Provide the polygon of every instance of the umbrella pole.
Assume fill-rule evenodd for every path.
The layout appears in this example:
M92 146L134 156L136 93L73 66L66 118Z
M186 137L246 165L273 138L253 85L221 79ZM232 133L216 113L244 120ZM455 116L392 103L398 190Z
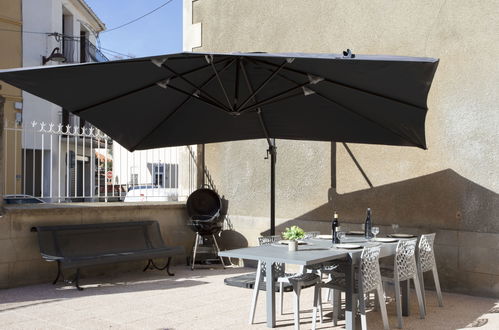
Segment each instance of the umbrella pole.
M275 235L275 170L276 158L277 150L275 144L275 139L273 139L269 143L269 147L268 152L270 153L271 169L271 176L270 197L270 235Z

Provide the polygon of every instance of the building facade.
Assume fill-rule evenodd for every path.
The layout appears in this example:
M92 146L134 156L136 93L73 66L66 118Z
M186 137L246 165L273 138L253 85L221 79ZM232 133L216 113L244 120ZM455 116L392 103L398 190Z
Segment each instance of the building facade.
M0 1L0 46L2 50L0 52L0 69L14 68L22 66L22 30L22 0ZM22 104L23 100L21 90L3 82L0 85L0 97L5 98L4 109L4 122L18 128L21 123L22 113ZM6 149L5 159L10 159L9 166L5 167L5 176L11 179L5 181L5 187L7 191L14 191L20 189L21 183L17 176L21 173L21 145L16 148L10 148ZM9 137L20 141L20 134L16 132L13 134L9 134Z
M91 178L95 167L89 130L91 126L58 106L35 96L6 86L7 98L12 101L5 106L5 129L4 138L7 142L5 154L5 194L25 194L43 197L48 201L59 201L77 197L83 198L95 190L95 182ZM2 68L11 67L29 67L77 63L107 61L106 57L95 46L99 33L106 28L103 23L83 0L11 0L2 2L2 14L9 15L0 22L10 26L10 31L0 33L8 46L1 55Z
M293 223L301 223L307 230L316 225L325 230L334 210L338 211L342 223L358 230L368 206L372 209L374 221L386 234L392 224L399 224L402 229L418 232L437 232L437 256L442 282L446 290L499 297L499 220L499 115L497 111L499 76L499 35L496 28L499 3L492 1L477 2L463 1L381 1L371 2L319 1L211 0L184 0L184 51L234 52L239 51L339 53L348 48L359 54L388 54L440 58L440 63L429 96L426 123L428 150L370 145L278 140L276 204L277 232ZM235 230L243 234L252 244L256 244L256 237L268 231L270 163L265 159L266 141L242 141L206 145L206 164L219 190L230 202L230 219Z

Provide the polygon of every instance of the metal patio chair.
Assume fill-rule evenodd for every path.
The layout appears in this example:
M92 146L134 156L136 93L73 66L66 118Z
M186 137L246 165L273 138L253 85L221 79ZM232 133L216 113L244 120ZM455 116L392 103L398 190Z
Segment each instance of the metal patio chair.
M358 271L356 272L354 302L358 299L361 318L362 329L367 329L365 295L373 291L378 298L384 327L385 330L389 328L388 320L382 283L379 265L380 246L364 248L361 255L360 265ZM340 297L341 291L346 292L346 280L345 276L337 276L332 278L329 282L316 284L314 295L314 301L312 330L316 328L317 308L319 306L320 321L322 324L322 313L321 288L328 288L333 290L333 325L336 326L340 309Z
M382 282L393 283L395 290L395 296L397 315L397 324L398 328L403 328L402 312L401 291L400 282L412 279L414 283L416 293L419 305L420 318L424 319L425 315L423 300L417 268L415 254L417 239L412 239L408 240L400 240L397 245L393 269L381 267Z
M425 272L432 271L439 306L443 308L443 302L439 279L437 269L434 253L434 241L436 234L432 233L430 234L426 234L421 236L418 246L418 273L420 282L421 290L423 294L423 300L425 311L426 313L426 303L424 285L424 280L423 275Z
M292 285L294 294L294 328L298 330L300 326L299 307L299 301L301 289L313 286L320 282L320 278L319 275L312 273L297 273L293 274L285 273L285 264L279 263L274 264L278 284L279 282L280 304L281 316L283 312L283 300L284 284L288 283ZM253 324L256 306L261 282L266 281L266 263L259 260L257 268L249 319L249 324ZM275 243L282 238L278 235L274 236L268 236L258 237L259 245L269 245Z

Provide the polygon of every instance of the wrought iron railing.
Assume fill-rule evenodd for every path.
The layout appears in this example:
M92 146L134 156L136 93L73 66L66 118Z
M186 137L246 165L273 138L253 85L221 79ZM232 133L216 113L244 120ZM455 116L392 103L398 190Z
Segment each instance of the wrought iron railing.
M79 37L65 36L59 36L60 40L63 54L66 59L65 63L72 63L95 62L105 62L110 60L91 42L85 38L83 39Z
M82 127L58 124L50 124L33 122L25 126L7 125L4 129L4 174L4 191L0 192L5 195L24 194L40 198L47 202L97 202L120 201L132 202L145 201L167 201L184 200L196 187L196 166L187 147L164 148L129 152L96 128L86 125Z

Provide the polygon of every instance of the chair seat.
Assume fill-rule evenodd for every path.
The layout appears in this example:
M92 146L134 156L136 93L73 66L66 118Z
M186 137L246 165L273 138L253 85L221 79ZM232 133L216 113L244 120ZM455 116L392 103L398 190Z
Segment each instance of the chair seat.
M394 280L394 269L382 267L381 269L380 267L380 272L383 279L383 280L387 279L388 280Z
M337 276L333 277L330 281L326 282L321 285L323 287L342 291L346 291L346 286L347 288L346 282L346 278L344 274L340 274L343 276ZM358 286L358 281L356 278L354 281L354 289L356 293Z
M295 286L299 286L301 288L305 288L313 286L320 282L320 276L316 274L312 273L297 273L295 274L288 274L287 273L285 277L280 277L278 278L278 282L287 283L289 283Z

